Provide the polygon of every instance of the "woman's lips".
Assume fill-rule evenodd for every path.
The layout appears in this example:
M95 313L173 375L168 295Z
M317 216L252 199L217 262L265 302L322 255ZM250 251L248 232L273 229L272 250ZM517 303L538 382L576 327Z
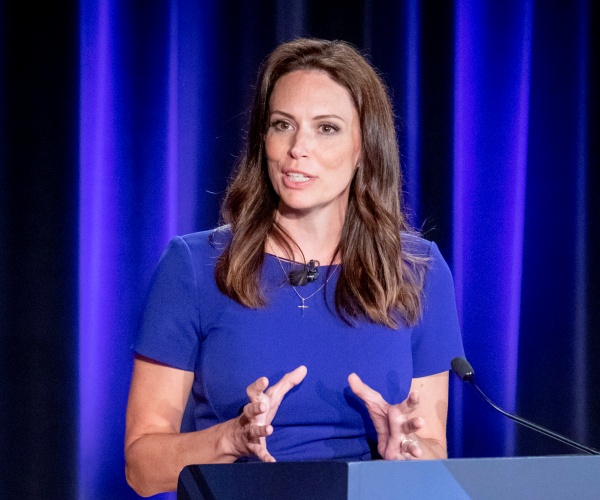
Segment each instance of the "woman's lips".
M300 182L302 183L307 181L310 180L310 177L303 174L301 173L291 172L286 174L287 178L291 180L293 182Z
M316 178L308 175L306 173L295 171L289 172L282 172L283 176L283 184L287 187L293 189L297 189L307 187L311 185Z

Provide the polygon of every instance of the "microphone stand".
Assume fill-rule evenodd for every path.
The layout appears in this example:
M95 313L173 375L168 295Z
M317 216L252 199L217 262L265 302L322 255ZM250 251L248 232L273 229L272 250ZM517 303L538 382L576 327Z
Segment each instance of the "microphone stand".
M600 455L600 451L576 442L570 439L538 425L518 416L507 412L499 407L488 398L487 396L472 379L468 380L468 381L481 397L497 411L510 419L526 427L539 432L545 435L584 452L594 455Z
M468 382L487 403L498 412L512 420L528 428L538 432L577 449L592 455L600 455L600 451L576 442L566 437L538 425L514 414L509 413L498 406L486 395L474 381L474 372L470 364L463 358L455 358L452 363L452 368L455 374L464 382ZM459 361L456 365L454 361Z

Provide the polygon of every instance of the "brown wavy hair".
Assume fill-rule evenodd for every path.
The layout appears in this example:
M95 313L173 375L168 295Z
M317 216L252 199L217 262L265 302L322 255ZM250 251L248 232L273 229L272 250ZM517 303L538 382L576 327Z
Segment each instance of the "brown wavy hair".
M374 69L358 51L345 42L313 39L297 39L277 47L264 62L258 77L250 119L246 149L239 161L222 206L222 221L230 226L232 238L217 262L215 276L219 290L246 307L259 308L266 304L260 282L266 241L269 235L292 254L291 247L296 243L274 219L279 200L269 180L265 152L265 139L269 122L269 100L275 84L283 75L298 70L323 71L350 93L359 116L362 144L359 166L351 183L348 207L340 241L336 253L342 263L335 293L335 304L338 314L351 325L359 317L394 328L401 321L411 325L417 323L422 311L421 292L428 258L404 249L402 239L411 238L412 232L401 208L401 178L399 156L392 107L385 85Z

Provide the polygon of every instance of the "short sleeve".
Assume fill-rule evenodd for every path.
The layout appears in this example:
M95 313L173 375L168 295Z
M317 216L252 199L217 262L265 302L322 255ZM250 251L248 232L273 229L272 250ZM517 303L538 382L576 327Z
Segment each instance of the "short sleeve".
M453 279L449 268L435 243L431 243L429 255L430 259L430 267L426 274L423 293L423 313L419 323L414 327L412 339L413 365L413 377L421 377L431 375L449 370L451 361L455 357L464 355L462 340L458 320Z
M141 355L183 370L193 371L198 351L199 341L199 319L196 276L189 248L182 238L176 237L171 241L163 254L155 271L144 305L133 350Z

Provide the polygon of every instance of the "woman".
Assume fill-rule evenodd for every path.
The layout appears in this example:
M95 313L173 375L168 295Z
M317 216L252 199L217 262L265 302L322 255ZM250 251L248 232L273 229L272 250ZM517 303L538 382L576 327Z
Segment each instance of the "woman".
M279 46L266 61L259 76L251 117L247 148L224 200L223 216L227 226L174 239L163 256L154 277L140 326L127 418L126 455L128 482L143 496L175 488L180 469L191 463L229 463L240 459L277 460L343 459L347 460L441 458L446 456L446 419L448 399L448 369L451 358L463 354L450 273L436 246L410 232L399 201L400 168L391 105L383 83L365 59L346 43L301 39ZM194 432L180 433L182 418L191 390L194 406Z

